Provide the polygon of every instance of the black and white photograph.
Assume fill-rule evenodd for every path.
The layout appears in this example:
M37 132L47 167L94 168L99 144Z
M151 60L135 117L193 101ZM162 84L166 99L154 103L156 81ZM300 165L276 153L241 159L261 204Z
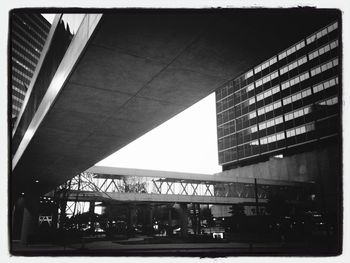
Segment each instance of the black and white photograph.
M54 5L50 7L32 6L17 6L8 10L7 25L7 67L7 114L7 175L7 208L7 219L2 222L7 230L8 253L11 258L54 256L121 257L224 258L241 256L304 257L336 257L343 254L343 199L344 153L343 138L345 123L343 88L343 11L337 6L244 6L173 8L87 7Z

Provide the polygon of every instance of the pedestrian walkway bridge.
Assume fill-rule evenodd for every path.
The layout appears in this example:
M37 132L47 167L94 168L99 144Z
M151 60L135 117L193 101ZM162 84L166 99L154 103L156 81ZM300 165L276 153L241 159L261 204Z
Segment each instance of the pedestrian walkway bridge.
M333 20L338 13L319 9L302 9L268 10L254 9L240 10L166 10L162 13L158 10L139 11L130 9L100 14L58 14L54 20L20 112L13 129L11 145L12 169L11 178L12 194L19 197L22 192L33 195L45 193L58 186L187 108L214 91L228 81L240 75L248 69L292 44L295 40L304 37ZM204 185L207 195L187 195L187 199L200 198L220 201L222 197L214 196L213 189ZM176 195L170 187L167 196L186 198L184 194ZM195 185L188 181L188 187L181 188L185 194ZM161 187L182 183L166 180ZM130 193L123 193L124 198L133 198ZM146 195L155 198L160 195ZM194 188L196 193L201 188Z
M216 204L255 203L255 202L266 203L269 194L281 192L291 200L297 201L305 194L310 184L296 182L275 180L269 180L248 178L228 177L221 173L212 175L208 174L200 174L134 169L95 166L78 175L47 195L53 197L70 201L121 202L131 202L136 203L141 202L164 203L191 203Z

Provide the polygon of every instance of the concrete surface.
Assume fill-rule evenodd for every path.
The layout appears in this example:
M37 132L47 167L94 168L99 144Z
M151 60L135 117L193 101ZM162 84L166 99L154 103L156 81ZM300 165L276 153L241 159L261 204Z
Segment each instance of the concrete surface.
M72 43L81 41L85 43L88 36L84 51L75 64L73 70L56 75L59 79L54 90L57 94L46 107L41 116L37 116L35 133L28 137L27 146L22 148L21 156L12 171L13 186L16 191L44 193L73 177L185 109L217 89L224 83L311 33L334 19L336 13L323 10L301 9L279 11L275 10L233 10L226 13L183 11L185 12L170 11L160 12L156 10L145 12L129 10L115 14L104 14L92 34L89 21L79 30ZM74 54L69 53L62 61L68 63Z

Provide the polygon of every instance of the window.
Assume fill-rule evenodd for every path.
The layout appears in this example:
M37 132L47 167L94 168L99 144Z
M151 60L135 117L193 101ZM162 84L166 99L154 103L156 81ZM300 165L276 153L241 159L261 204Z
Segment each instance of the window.
M278 73L279 72L275 71L274 72L260 79L255 82L256 86L257 87L261 86L261 85L266 83L276 78L277 76L278 78Z
M250 85L246 87L246 92L248 92L252 90L254 90L254 84L250 84Z
M249 105L256 103L255 102L255 97L254 97L250 99L249 100Z
M277 62L277 58L276 56L270 59L271 60L266 61L254 68L254 72L257 73L272 65Z
M334 105L338 103L338 97L334 97L330 99L328 99L317 103L320 105L330 106Z
M292 137L296 135L302 134L313 130L315 129L314 123L310 123L308 124L291 129L287 130L286 135L287 133L287 138Z
M260 123L259 126L260 131L261 130L266 129L266 123L264 122L265 123Z
M289 97L283 99L283 103L284 105L288 104L292 102L290 95Z
M280 74L282 75L293 69L297 68L297 67L302 65L303 64L307 62L307 60L306 56L305 56L301 58L297 60L296 60L291 63L280 69Z
M252 133L257 132L258 129L256 125L250 128L251 132Z
M249 119L252 119L256 117L256 112L254 111L255 112L251 112L249 115Z
M305 115L311 113L312 109L311 110L311 106L306 106L308 107L305 107L301 109L299 109L284 115L285 117L285 121L288 121Z
M282 90L283 90L289 87L299 83L300 82L301 82L309 78L309 73L307 72L305 72L301 74L289 80L288 80L281 84L281 86Z
M338 58L336 58L323 64L312 69L311 70L311 76L314 76L329 69L338 65Z
M250 142L250 145L259 145L259 144L258 140L253 140L255 141Z
M321 83L317 84L314 86L313 87L313 92L316 93L322 91L323 89L327 89L336 85L337 83L338 85L338 77L334 77L336 78L332 78Z
M245 74L245 79L247 79L253 76L254 72L253 74L253 70L251 70Z
M306 39L306 43L309 44L313 42L317 39L319 39L324 36L330 32L334 30L338 27L338 23L336 22L330 25L331 26L326 27L318 32L313 34Z
M279 124L283 122L283 120L282 116L278 116L280 117L277 117L268 121L263 122L259 124L259 129L262 130L273 126Z
M274 87L270 89L269 89L266 91L257 95L257 97L256 101L259 101L270 96L279 92L279 85L278 85Z
M305 46L305 43L303 39L302 41L293 46L286 50L282 52L278 55L278 59L280 60L290 55L298 50L299 50Z
M260 144L266 144L278 141L284 139L285 137L283 132L280 133L276 134L275 134L265 137L264 137L260 139Z

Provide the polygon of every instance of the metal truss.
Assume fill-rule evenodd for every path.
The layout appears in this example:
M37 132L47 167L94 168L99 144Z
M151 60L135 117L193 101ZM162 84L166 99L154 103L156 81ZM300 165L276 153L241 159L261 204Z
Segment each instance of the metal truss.
M249 198L267 199L273 193L282 193L292 200L299 200L301 191L297 187L276 185L257 185L257 194L254 183L228 182L229 183L217 182L206 182L191 180L178 180L163 178L155 178L132 176L107 176L85 172L78 175L56 189L56 197L58 192L62 200L68 192L74 192L77 199L80 197L88 196L89 193L93 193L100 200L108 201L114 199L109 195L112 193L131 193L150 194L173 195L199 196L220 197ZM77 208L68 206L68 212L74 214Z

